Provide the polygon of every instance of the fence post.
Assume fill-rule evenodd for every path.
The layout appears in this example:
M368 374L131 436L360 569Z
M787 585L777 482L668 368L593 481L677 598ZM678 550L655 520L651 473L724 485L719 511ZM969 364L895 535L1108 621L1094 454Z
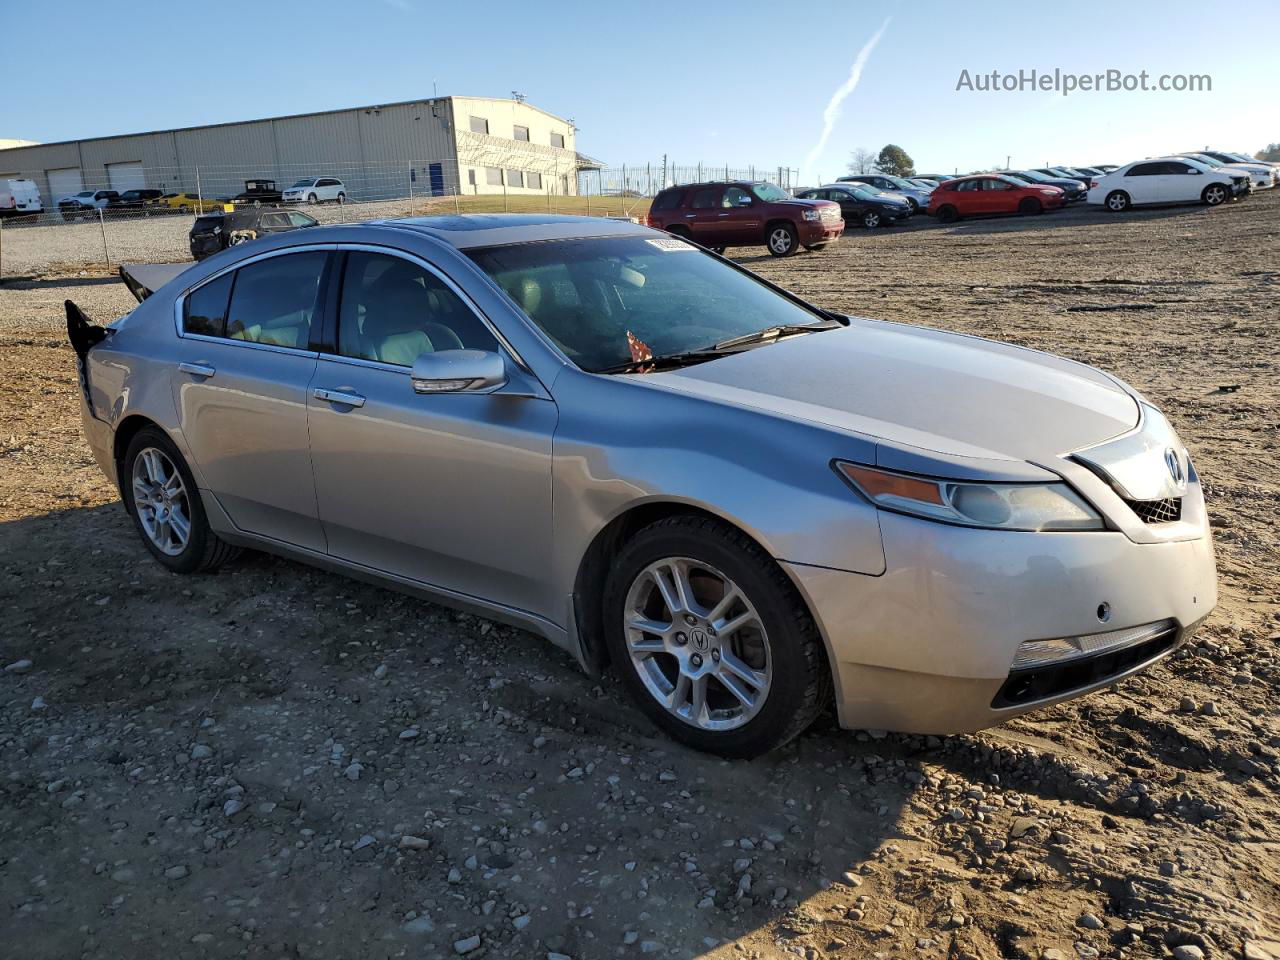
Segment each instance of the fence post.
M109 270L111 266L107 238L105 231L105 221L102 207L97 208L104 251L104 257Z
M455 188L454 192L455 210L455 214L460 214L459 188Z
M200 167L196 165L195 169L197 193L198 207L197 215L200 215L204 213L202 190L200 172Z
M3 219L0 217L0 283L3 283Z

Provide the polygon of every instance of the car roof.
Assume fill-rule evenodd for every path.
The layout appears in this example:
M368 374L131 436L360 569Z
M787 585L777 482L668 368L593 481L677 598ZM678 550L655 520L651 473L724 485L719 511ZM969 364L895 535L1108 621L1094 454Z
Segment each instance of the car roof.
M371 221L353 226L372 228L391 228L425 235L459 249L468 249L548 240L627 235L643 236L666 235L631 221L601 217L530 214L464 214Z

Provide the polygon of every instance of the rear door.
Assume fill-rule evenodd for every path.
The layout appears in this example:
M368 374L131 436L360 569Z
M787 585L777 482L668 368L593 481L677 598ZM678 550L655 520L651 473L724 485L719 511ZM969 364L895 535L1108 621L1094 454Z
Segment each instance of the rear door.
M307 405L312 459L321 520L332 556L415 581L559 618L564 612L539 609L552 545L551 442L557 420L556 406L532 375L524 372L461 291L427 262L381 249L353 248L340 255L340 294L334 352L322 354ZM411 364L423 353L462 348L495 351L506 355L512 381L492 394L417 394L411 379Z
M320 327L328 248L305 248L262 255L201 285L180 301L178 318L182 339L182 361L172 374L180 427L208 489L238 529L323 553L324 545L316 504L307 429L306 396L319 356L312 341Z
M720 218L722 199L725 187L721 186L707 186L693 189L684 218L685 223L695 241L705 246L715 246L726 245L723 239L725 228Z

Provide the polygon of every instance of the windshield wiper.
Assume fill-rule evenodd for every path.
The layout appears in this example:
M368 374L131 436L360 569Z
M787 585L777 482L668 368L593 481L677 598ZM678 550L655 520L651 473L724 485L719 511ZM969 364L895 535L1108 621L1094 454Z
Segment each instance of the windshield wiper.
M782 324L717 342L708 350L718 352L742 346L773 341L788 336L832 329L844 324L834 320L810 324Z
M682 352L645 359L631 360L622 363L592 371L599 374L646 372L660 368L673 368L703 362L725 356L725 351L712 348L708 349Z

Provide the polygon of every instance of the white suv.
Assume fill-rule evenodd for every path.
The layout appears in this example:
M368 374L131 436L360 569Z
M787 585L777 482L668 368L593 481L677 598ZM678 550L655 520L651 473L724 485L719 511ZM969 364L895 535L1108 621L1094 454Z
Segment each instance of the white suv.
M1088 193L1088 204L1103 205L1112 212L1121 212L1140 204L1201 202L1213 206L1234 198L1249 189L1249 177L1245 171L1230 172L1223 168L1214 168L1194 160L1177 157L1164 157L1134 162L1118 168L1105 176L1092 179Z
M285 202L304 202L315 203L329 201L344 203L346 199L345 187L340 179L329 177L312 177L299 180L282 192L282 197Z

